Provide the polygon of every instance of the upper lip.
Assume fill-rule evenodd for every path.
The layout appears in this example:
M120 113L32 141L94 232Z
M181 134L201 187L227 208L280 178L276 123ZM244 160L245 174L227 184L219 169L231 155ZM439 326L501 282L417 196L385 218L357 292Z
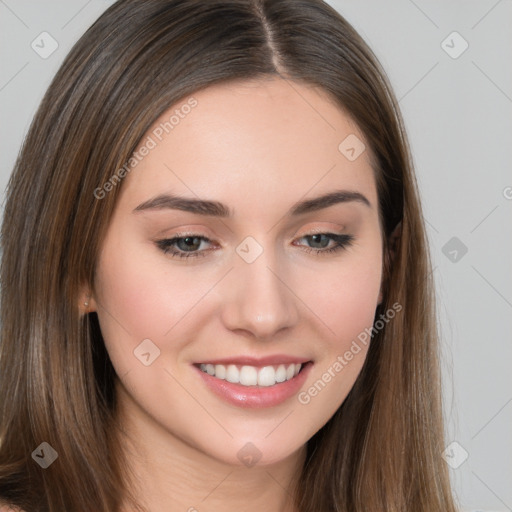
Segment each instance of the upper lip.
M310 359L297 356L283 355L271 355L259 358L248 356L234 356L225 358L211 359L203 360L194 364L230 365L245 365L249 366L260 367L283 364L303 364L309 362Z

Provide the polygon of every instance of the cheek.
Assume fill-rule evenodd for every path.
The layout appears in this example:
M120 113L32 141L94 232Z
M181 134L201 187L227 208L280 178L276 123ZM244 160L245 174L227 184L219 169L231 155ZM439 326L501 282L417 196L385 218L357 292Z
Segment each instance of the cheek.
M305 302L308 307L322 322L326 327L326 350L345 350L358 335L373 324L380 289L382 273L382 262L379 251L372 252L347 254L347 258L335 264L321 265L316 265L314 269L304 269L296 285L301 291L301 297L306 297Z
M118 373L127 367L134 364L133 351L144 339L151 339L160 349L168 338L173 336L175 325L177 332L194 307L208 291L214 282L213 278L208 279L188 270L179 269L171 274L166 259L145 247L138 248L134 245L131 250L116 251L114 247L128 247L127 242L107 243L98 264L96 283L96 291L98 306L98 317L105 344L113 360L121 366ZM172 348L179 351L180 344L177 339Z
M328 318L332 319L332 330L336 333L336 337L346 343L356 338L358 334L373 323L379 293L381 276L379 267L375 269L359 269L333 279L329 289L328 298L323 306L327 314Z
M364 364L371 339L369 334L373 325L380 287L382 266L378 250L363 257L347 259L344 263L337 265L337 269L327 268L303 275L303 290L309 294L310 298L308 305L321 320L326 327L322 340L321 355L307 384L297 397L300 406L309 419L302 425L304 437L308 438L316 432L320 425L324 425L341 405L352 388Z

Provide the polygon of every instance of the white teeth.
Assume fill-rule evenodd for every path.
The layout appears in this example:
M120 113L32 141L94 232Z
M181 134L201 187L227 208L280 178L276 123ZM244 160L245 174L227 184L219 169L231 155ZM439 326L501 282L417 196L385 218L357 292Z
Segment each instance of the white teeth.
M275 372L275 378L276 382L280 383L286 381L286 368L285 366L281 364L281 366L280 364Z
M239 380L240 384L247 386L252 386L257 384L258 376L258 372L256 368L251 366L243 366L240 371Z
M226 377L226 367L223 365L215 365L214 368L214 375L221 379L225 379Z
M240 372L239 372L238 368L234 365L228 365L226 372L226 375L225 380L232 383L239 383Z
M235 365L231 364L226 367L225 365L201 364L200 369L204 372L223 380L233 383L238 383L245 386L257 386L268 387L291 379L297 375L302 367L301 363L285 365L283 364L276 366L267 366L259 368L254 366L244 365L240 369Z
M257 384L260 386L273 386L276 382L276 372L272 366L267 366L262 368L258 371L257 380Z

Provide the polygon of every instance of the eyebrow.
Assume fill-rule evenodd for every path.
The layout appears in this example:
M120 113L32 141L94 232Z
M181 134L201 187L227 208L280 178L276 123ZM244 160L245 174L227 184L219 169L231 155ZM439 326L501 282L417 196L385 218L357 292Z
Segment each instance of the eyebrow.
M228 206L220 202L216 201L188 198L178 196L170 194L161 194L140 204L133 211L133 213L150 210L173 209L200 215L226 218L232 216L232 212ZM301 201L292 206L287 215L294 216L321 210L340 203L357 202L365 205L370 208L372 207L368 199L362 194L356 191L338 190L314 198Z

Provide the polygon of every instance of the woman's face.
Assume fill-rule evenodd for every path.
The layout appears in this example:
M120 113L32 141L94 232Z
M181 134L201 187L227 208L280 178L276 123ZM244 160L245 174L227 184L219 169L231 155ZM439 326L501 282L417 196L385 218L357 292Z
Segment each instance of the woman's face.
M279 79L265 81L241 82L207 88L169 109L144 137L138 152L138 162L120 185L122 189L99 257L92 306L97 311L106 346L119 379L117 389L120 405L147 442L179 443L196 452L230 464L266 464L283 460L304 445L330 418L346 398L365 360L368 345L360 341L371 327L381 290L382 248L375 180L361 132L319 89Z

